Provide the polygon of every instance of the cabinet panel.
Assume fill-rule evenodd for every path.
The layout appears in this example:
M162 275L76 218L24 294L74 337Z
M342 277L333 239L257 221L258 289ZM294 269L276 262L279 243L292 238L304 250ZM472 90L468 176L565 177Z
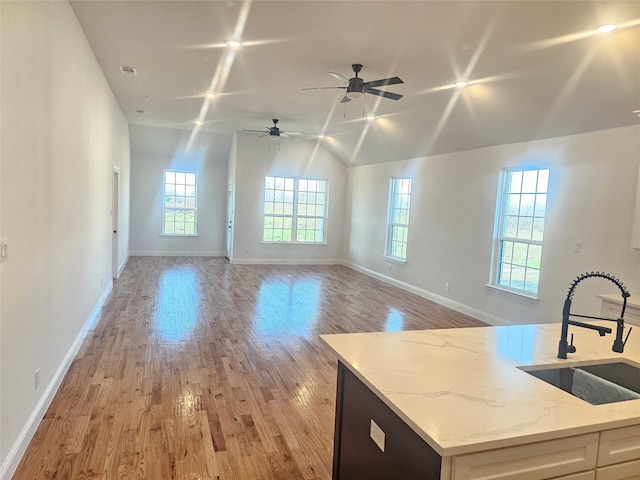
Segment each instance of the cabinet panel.
M601 310L601 316L605 318L614 319L618 319L620 316L622 305L621 297L609 298L604 295L597 295L602 299ZM640 307L634 302L637 302L637 296L635 296L633 304L628 298L624 319L627 324L640 326Z
M640 460L636 460L634 461L603 467L597 469L596 480L640 480Z
M565 476L554 478L550 480L596 480L596 472L593 470L590 471L582 472Z
M336 433L334 451L334 480L419 480L440 480L441 457L429 446L364 384L340 363L338 369L338 400L336 416ZM372 431L372 419L375 424Z
M601 433L599 450L598 455L598 466L604 466L637 459L640 459L640 425L604 431Z
M452 479L457 480L500 479L539 480L589 470L595 468L598 448L598 433L560 439L458 456L454 458Z

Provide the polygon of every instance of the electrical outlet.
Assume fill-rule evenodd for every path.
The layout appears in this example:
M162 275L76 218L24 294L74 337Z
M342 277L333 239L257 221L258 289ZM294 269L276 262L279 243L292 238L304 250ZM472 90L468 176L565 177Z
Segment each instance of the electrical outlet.
M370 436L374 442L383 453L385 450L385 434L383 430L379 427L373 419L371 419L370 424Z
M582 251L583 242L581 241L575 241L574 252L579 253Z
M446 282L445 285L445 291L449 291L450 289L450 283Z
M1 241L0 242L0 261L5 261L8 257L8 246L5 240Z
M35 370L34 379L34 389L36 389L37 390L40 384L40 370L39 368Z

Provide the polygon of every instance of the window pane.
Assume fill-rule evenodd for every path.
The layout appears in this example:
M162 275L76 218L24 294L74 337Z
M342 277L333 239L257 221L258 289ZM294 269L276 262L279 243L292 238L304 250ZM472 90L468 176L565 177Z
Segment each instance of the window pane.
M532 240L537 241L542 241L543 237L544 223L544 218L534 218L533 223Z
M497 284L528 293L537 293L541 261L544 226L546 211L549 169L541 170L509 171L503 173L504 181L503 185L507 190L506 194L499 192L498 198L504 200L504 205L499 205L497 219L499 235L494 244L498 250L494 252L495 270L495 277L493 281ZM508 240L515 238L520 241L514 242Z
M518 215L520 210L520 194L509 194L507 200L507 215Z
M387 249L385 253L390 256L402 259L406 259L406 252L408 233L408 227L410 219L410 207L411 179L391 178L390 182L389 199L389 207L387 219Z
M513 250L513 255L512 262L514 265L518 265L522 266L526 265L528 250L528 245L523 243L514 243Z
M518 222L518 229L517 238L521 239L525 239L529 240L532 236L532 217L519 217Z
M538 269L540 268L541 257L542 247L539 245L529 245L527 260L527 267Z
M513 242L502 242L502 247L501 251L502 257L502 262L511 263L513 260Z
M548 189L549 169L544 169L546 170L540 170L538 174L538 181L537 192L540 193L547 193Z
M517 236L518 222L518 216L507 216L505 222L503 236L511 238L515 238Z
M521 193L522 176L522 172L513 172L510 174L509 185L509 192L512 193Z
M164 171L164 211L163 234L188 235L196 235L196 193L197 189L196 182L197 181L196 174L191 172Z
M266 177L264 202L265 222L263 226L263 241L292 242L319 242L324 241L324 221L318 221L325 215L325 208L317 206L326 204L326 193L316 193L316 189L326 191L326 181L322 180L299 179L280 177ZM275 216L267 223L266 218L267 214ZM296 205L293 200L297 199Z
M523 172L522 189L522 193L535 193L537 188L537 170L531 170Z
M520 207L520 211L519 215L524 216L524 215L529 216L533 216L534 208L534 204L536 196L535 194L523 194L521 196Z
M537 217L543 217L545 216L547 195L545 194L540 194L536 195L536 203L534 211L534 215Z

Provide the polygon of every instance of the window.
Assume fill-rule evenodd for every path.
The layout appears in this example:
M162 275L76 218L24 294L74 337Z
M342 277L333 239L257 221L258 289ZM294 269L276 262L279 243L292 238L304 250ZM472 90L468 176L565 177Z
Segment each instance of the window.
M406 261L406 254L408 237L410 206L411 188L412 180L408 178L391 178L389 190L389 200L387 224L387 234L385 255L402 261Z
M263 242L292 243L324 243L326 239L327 199L328 180L319 180L295 178L276 177L266 176L265 181Z
M538 290L545 216L547 201L549 172L548 168L538 170L504 170L501 174L496 223L496 239L494 243L493 285L536 296Z
M164 175L163 234L170 235L181 235L188 236L197 234L196 226L197 198L196 174L193 172L184 172L165 170Z

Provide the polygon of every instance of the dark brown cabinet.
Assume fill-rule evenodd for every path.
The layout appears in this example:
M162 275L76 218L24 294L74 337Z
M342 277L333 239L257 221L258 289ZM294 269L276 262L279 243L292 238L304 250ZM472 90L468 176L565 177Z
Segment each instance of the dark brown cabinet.
M363 383L339 361L338 373L334 451L333 480L408 480L412 479L429 480L440 480L441 457ZM372 437L377 438L377 444Z

